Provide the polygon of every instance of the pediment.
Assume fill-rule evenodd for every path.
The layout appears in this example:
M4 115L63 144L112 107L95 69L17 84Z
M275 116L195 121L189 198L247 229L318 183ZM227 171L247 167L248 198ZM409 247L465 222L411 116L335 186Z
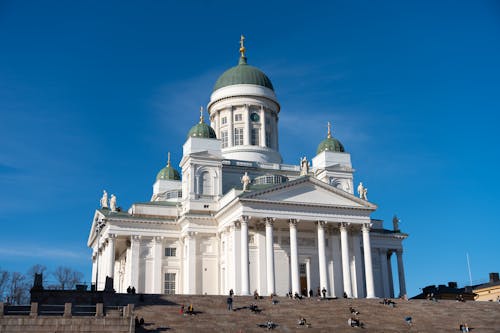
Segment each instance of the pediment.
M376 205L364 200L362 200L349 193L336 188L311 177L303 177L296 180L289 182L273 186L266 189L253 192L248 192L241 196L241 199L251 199L278 202L282 202L302 204L328 205L355 208L376 209Z

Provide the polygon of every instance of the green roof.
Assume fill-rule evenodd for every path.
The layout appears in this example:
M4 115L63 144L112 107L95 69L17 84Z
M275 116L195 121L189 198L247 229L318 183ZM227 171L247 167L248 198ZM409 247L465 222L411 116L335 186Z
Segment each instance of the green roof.
M161 169L157 175L156 179L159 180L180 180L180 175L178 171L171 166L170 157L170 151L168 154L168 158L167 165L162 169Z
M203 122L199 123L192 127L188 133L188 137L192 137L211 138L216 138L216 135L214 129L207 124Z
M317 154L319 154L324 151L341 152L345 152L344 147L340 141L332 137L331 132L331 125L329 121L328 123L328 127L327 138L320 143L317 149Z
M345 152L344 147L341 142L334 138L330 137L322 141L319 145L317 149L317 154L319 154L324 151L341 152Z
M248 84L257 85L261 86L266 87L274 91L273 85L268 77L259 69L255 67L251 66L247 64L247 58L241 55L238 65L229 69L222 74L218 79L215 84L213 91L217 90L223 87L240 84Z

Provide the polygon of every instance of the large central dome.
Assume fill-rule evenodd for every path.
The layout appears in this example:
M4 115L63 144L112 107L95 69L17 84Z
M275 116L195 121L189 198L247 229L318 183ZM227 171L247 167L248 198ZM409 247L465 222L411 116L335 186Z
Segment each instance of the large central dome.
M255 67L248 65L246 57L242 55L239 60L239 64L236 66L229 69L222 74L218 79L215 84L213 91L215 91L223 87L234 85L243 84L248 84L262 86L270 89L274 91L273 85L268 77L259 69Z

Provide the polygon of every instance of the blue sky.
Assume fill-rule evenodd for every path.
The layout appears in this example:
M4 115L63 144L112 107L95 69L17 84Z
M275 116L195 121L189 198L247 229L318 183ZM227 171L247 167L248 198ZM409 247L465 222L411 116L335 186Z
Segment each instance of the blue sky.
M264 70L272 80L282 107L280 115L280 150L286 163L296 163L303 154L311 158L326 133L326 121L333 121L334 134L352 155L356 183L362 181L369 189L369 199L380 207L373 217L386 220L389 227L394 213L401 217L401 228L411 236L405 241L405 260L408 291L411 297L423 286L457 280L461 286L468 282L466 252L470 256L473 283L486 280L488 272L500 271L497 242L500 229L498 188L500 85L500 5L494 1L389 1L327 2L313 5L309 2L157 1L128 2L124 1L4 1L0 2L0 264L0 268L25 272L32 264L43 263L51 269L61 264L81 270L90 281L90 251L85 247L93 214L103 189L117 195L119 205L128 208L132 202L149 200L156 174L165 164L168 150L176 164L180 161L183 141L190 127L197 122L199 105L207 105L214 82L224 70L237 64L239 35L245 33L248 62Z

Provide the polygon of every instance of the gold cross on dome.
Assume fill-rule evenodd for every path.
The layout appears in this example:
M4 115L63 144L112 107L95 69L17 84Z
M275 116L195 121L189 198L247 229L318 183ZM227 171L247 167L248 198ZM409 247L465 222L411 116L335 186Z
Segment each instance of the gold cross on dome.
M331 138L331 124L332 123L328 122L328 129L327 138Z
M245 57L245 50L246 50L244 46L244 42L245 38L244 35L241 35L240 38L240 50L239 50L242 57Z
M200 106L200 123L203 123L204 122L203 111L203 106Z

